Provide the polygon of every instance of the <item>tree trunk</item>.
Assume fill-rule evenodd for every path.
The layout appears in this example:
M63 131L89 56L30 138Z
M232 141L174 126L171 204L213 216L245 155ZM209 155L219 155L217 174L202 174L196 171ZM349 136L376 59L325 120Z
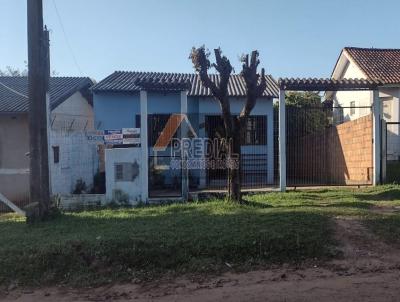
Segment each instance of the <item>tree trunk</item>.
M228 200L235 202L241 202L241 129L239 123L235 120L234 124L234 128L232 132L233 133L232 137L228 141L228 160L230 160L228 172Z

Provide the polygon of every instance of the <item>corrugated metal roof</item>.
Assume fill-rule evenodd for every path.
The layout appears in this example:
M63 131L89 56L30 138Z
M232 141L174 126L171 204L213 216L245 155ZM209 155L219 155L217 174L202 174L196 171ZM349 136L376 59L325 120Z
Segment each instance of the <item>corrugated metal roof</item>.
M189 96L212 96L211 91L202 85L199 75L195 74L173 73L149 72L135 72L117 71L112 74L101 81L91 89L95 92L135 92L145 88L149 83L158 83L156 87L147 87L149 89L153 88L157 90L161 89L161 83L168 83L165 87L169 90L182 90L182 86L189 83ZM242 76L238 74L231 75L228 87L228 95L234 97L241 97L246 96L246 88L244 80ZM270 75L266 75L267 86L264 92L263 96L268 97L277 97L279 91L278 86L274 79ZM219 75L213 74L210 76L212 80L217 83L219 82Z
M283 78L279 80L279 87L284 90L305 91L324 91L353 90L372 90L376 88L383 83L379 80L359 79L341 79L339 80L327 78Z
M343 49L352 57L355 62L367 76L370 79L376 79L381 81L385 84L400 84L400 49L387 49L365 48L347 47Z
M0 112L28 112L29 105L28 94L28 77L0 76ZM74 93L83 89L90 88L93 84L92 79L85 77L51 77L49 85L50 91L50 106L52 110L63 102Z

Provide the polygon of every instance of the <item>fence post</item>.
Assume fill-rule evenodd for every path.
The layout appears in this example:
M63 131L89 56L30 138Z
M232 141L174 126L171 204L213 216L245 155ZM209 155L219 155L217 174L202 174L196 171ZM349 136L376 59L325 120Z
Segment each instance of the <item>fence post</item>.
M142 189L142 202L148 202L148 172L149 174L148 167L149 160L148 153L148 123L147 100L147 91L142 91L141 89L140 94L140 117L141 121L140 123L141 127L140 134L141 149L142 159L141 165L142 165L141 177Z
M286 189L286 113L285 94L285 90L280 90L279 93L279 162L280 184L280 191L285 193Z
M373 185L375 186L380 183L381 169L381 121L380 123L381 117L381 106L379 96L379 90L377 89L372 91L373 99L373 156Z
M185 151L181 153L182 159L182 164L183 164L181 169L182 177L182 197L184 201L188 201L189 186L188 173L186 153ZM181 103L181 114L186 118L188 118L187 113L188 113L187 94L188 93L185 89L185 91L181 91L180 97ZM183 147L182 145L183 139L187 139L187 129L188 129L187 125L185 121L183 121L181 125L181 148Z

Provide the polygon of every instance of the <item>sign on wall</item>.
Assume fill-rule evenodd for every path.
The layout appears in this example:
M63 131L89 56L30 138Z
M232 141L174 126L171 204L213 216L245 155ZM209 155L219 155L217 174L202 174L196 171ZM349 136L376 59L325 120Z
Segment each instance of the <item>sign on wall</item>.
M104 131L98 130L96 131L90 131L86 132L86 137L89 143L96 144L104 144Z
M106 144L115 145L119 145L123 144L123 137L122 130L104 130L104 143Z
M123 140L123 144L136 144L134 145L140 144L140 128L123 128L122 130Z
M104 130L104 144L109 145L136 145L140 144L140 128L124 128L120 130Z

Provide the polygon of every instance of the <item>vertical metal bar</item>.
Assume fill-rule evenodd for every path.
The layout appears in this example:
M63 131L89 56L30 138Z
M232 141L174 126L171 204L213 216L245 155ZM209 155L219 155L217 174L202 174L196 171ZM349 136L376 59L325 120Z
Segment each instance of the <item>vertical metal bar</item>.
M186 152L182 152L182 162L183 162L181 174L182 179L181 183L182 189L182 197L184 201L187 201L189 196L189 177L187 165L187 161L188 159L186 155ZM181 114L187 118L188 109L187 98L187 91L181 91L180 96L180 100ZM187 131L188 129L187 124L184 120L181 125L181 146L182 144L183 140L188 138L187 135Z
M148 128L147 95L147 91L140 91L140 112L141 124L140 137L142 156L142 164L141 162L142 168L141 174L142 192L142 202L148 202L149 191L148 184L149 167L148 166L149 159L148 154Z
M285 94L285 90L280 90L279 95L279 148L280 170L280 191L285 193L286 189L286 113Z
M379 96L379 90L375 90L372 92L373 100L373 162L374 170L373 177L373 185L375 186L379 184L381 175L381 131L380 127L381 123L380 124L381 114L381 106Z

